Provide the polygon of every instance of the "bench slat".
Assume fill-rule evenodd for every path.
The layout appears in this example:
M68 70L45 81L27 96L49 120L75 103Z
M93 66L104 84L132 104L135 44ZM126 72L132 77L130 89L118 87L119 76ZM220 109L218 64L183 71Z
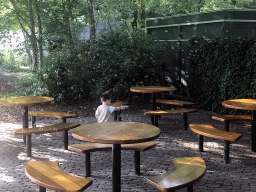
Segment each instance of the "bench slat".
M180 114L184 114L197 111L197 109L185 108L181 108L183 109L168 110L161 110L149 111L145 112L145 115L165 115Z
M58 162L54 161L53 162L49 161L29 161L26 166L26 174L29 179L36 184L45 188L58 191L71 191L75 192L82 191L91 186L93 180L89 179L71 175L64 172L59 169Z
M156 103L165 104L175 105L179 106L190 105L195 105L195 103L190 102L186 101L174 100L158 99L157 98Z
M217 116L212 116L212 119L220 121L244 121L250 122L251 120L251 115L215 115Z
M80 124L76 123L60 123L53 125L44 127L30 128L25 129L21 128L22 129L18 129L13 133L16 135L23 135L40 134L51 133L56 132L63 131L75 128L76 127L80 126Z
M100 151L105 151L112 150L112 146L111 144L107 144L93 143L88 142L84 143L70 145L69 144L68 149L79 153L91 152Z
M222 131L223 130L219 130L210 125L206 124L189 124L190 129L194 132L200 135L201 135L214 138L223 140L236 142L237 141L242 137L242 134L238 133Z
M87 142L85 143L76 144L70 145L69 144L68 149L74 151L81 153L90 152L101 151L105 151L112 150L112 146L111 144L107 144L93 143ZM121 146L121 150L130 150L145 151L150 149L156 146L156 144L152 142L143 142L145 143L127 144L122 144Z
M114 107L119 107L123 105L126 105L128 103L126 102L118 101L110 104Z
M121 146L121 150L132 150L141 151L143 152L148 150L156 146L157 145L153 142L142 142L144 143L128 144L122 144Z
M174 164L174 165L173 169L163 174L148 178L147 182L154 186L158 189L165 192L177 190L188 186L191 185L200 179L205 175L206 169L206 165L204 160L200 157L183 157L181 158L175 158L172 160Z
M29 116L42 117L56 118L60 119L69 118L75 118L76 116L76 114L67 113L63 112L59 112L47 111L29 111L28 114Z

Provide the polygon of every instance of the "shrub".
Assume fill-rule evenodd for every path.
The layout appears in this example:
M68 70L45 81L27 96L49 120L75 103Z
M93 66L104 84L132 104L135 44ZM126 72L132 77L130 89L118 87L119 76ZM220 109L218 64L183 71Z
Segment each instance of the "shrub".
M47 57L45 61L45 68L40 72L42 79L47 86L49 90L49 94L54 97L58 101L80 99L88 96L90 92L88 83L91 78L87 69L86 64L90 61L89 57L85 57L85 55L81 56L81 52L84 51L78 47L72 51L68 48L64 46L63 48L59 49L58 48L53 51L50 56Z
M135 32L129 33L124 30L120 29L115 31L108 31L100 34L91 48L91 52L95 55L97 61L93 67L94 69L94 80L91 92L92 96L97 96L103 92L108 91L115 97L124 97L129 95L130 91L130 87L134 86L149 85L156 85L169 86L170 84L166 79L172 67L169 62L170 51L174 51L169 43L162 43L156 42L148 35L143 31L139 30Z
M32 72L27 72L18 79L16 87L17 93L14 94L17 96L31 95L36 96L48 96L49 94L48 88L44 82L40 80L37 74Z
M226 109L222 107L221 103L225 100L239 98L256 98L256 89L255 85L256 79L255 75L256 69L256 52L255 54L256 43L255 39L235 38L220 38L209 40L199 37L193 37L189 42L188 79L188 86L190 90L190 94L197 103L202 107L212 110L222 112L226 112Z

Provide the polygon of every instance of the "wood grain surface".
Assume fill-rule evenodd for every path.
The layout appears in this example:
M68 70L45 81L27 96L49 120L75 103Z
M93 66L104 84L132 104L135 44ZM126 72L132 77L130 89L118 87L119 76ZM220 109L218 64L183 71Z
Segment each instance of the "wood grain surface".
M55 99L51 97L37 96L19 96L21 97L16 97L0 98L0 106L29 106L38 104L43 103L49 102L54 100Z
M236 142L237 141L242 137L242 134L238 133L222 131L223 130L219 130L210 125L206 124L189 124L190 129L194 132L200 135L201 135L214 138L223 140Z
M40 134L51 133L56 132L63 131L67 130L72 129L79 126L81 124L75 123L58 123L60 124L50 125L52 126L40 127L24 129L23 128L15 130L14 134L17 135L23 135Z
M72 175L66 173L60 170L58 166L58 162L54 161L29 161L26 166L26 167L25 171L27 176L30 180L36 184L45 188L57 191L63 191L75 192L82 191L89 187L92 183L92 180L90 179L79 177Z
M186 187L192 184L200 179L205 175L206 169L206 165L204 160L200 157L183 157L181 158L175 158L172 160L174 164L174 166L171 170L166 173L152 177L148 178L147 182L154 186L161 191L168 192L168 191L172 191Z
M248 110L252 110L252 111L256 110L256 99L233 99L231 100L223 101L222 104L224 107L235 109Z
M181 108L183 109L167 110L163 110L147 111L146 110L145 115L165 115L180 114L184 114L197 111L197 109L187 108Z
M92 142L107 144L126 144L139 143L153 140L160 136L160 129L152 125L143 123L131 122L103 122L101 123L96 123L83 125L74 129L72 132L73 137L77 139L85 141Z
M46 111L28 111L28 115L30 116L43 117L48 117L61 119L66 118L75 118L76 116L76 114L62 112Z
M172 92L177 90L177 89L173 87L169 87L155 86L144 86L140 87L132 87L131 86L130 91L134 92L143 93L161 93L170 91Z

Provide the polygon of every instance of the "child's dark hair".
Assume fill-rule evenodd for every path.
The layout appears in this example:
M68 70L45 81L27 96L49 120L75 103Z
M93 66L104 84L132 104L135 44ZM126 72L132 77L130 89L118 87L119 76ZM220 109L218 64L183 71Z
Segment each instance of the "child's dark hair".
M101 94L100 98L102 102L104 102L111 99L111 94L109 92L105 92Z

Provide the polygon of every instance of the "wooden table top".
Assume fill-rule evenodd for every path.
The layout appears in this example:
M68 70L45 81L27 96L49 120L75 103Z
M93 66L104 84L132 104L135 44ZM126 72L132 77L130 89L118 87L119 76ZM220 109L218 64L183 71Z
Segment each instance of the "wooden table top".
M54 100L55 99L51 97L39 96L19 96L21 97L16 97L0 98L0 106L29 106L42 103L49 102Z
M134 92L145 93L161 93L171 91L176 91L177 89L173 87L169 87L155 86L143 86L141 87L132 87L131 86L130 91Z
M223 101L222 104L224 107L235 109L248 110L254 110L252 111L256 110L256 99L233 99L231 100Z
M92 142L107 144L126 144L139 143L153 140L160 136L160 130L159 128L149 124L133 122L104 122L100 123L88 124L75 128L72 132L72 136L76 138L77 139L85 141Z

